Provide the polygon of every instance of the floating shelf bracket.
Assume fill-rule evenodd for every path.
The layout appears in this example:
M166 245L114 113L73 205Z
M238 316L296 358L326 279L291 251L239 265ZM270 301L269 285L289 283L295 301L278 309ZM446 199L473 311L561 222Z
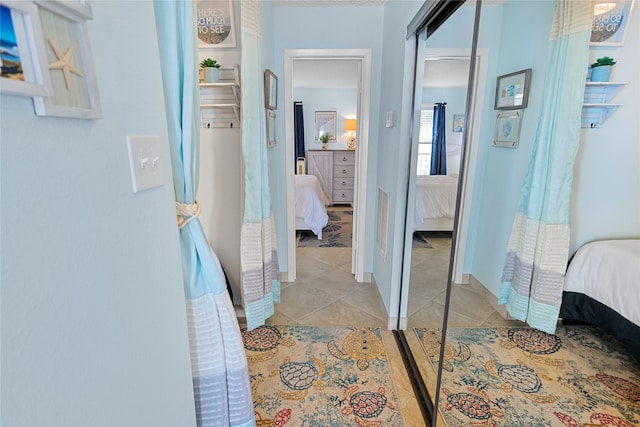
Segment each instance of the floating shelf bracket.
M584 99L581 124L581 128L599 128L617 108L622 106L622 104L611 104L609 102L627 82L586 82L585 87Z

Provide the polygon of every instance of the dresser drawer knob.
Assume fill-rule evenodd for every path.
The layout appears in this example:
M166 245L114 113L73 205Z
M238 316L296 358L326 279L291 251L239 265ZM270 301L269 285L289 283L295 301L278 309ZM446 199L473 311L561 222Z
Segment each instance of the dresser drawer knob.
M343 161L346 162L347 161L347 157L345 157L347 156L343 157Z
M346 198L346 195L343 193L341 196L343 199Z
M346 186L347 185L345 181L343 181L342 184L344 186Z
M342 172L342 174L346 174L347 173L346 169L343 169Z

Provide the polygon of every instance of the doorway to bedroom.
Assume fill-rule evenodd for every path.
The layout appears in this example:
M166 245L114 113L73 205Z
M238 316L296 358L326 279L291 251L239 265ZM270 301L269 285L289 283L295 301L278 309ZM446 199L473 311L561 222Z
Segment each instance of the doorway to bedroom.
M284 51L284 65L286 157L292 166L287 172L287 257L288 274L287 281L291 282L296 280L298 266L296 260L297 229L311 227L296 220L296 182L298 157L302 157L306 175L318 177L315 186L321 186L329 205L349 205L353 207L350 273L354 275L357 282L368 282L370 275L364 273L364 238L367 198L367 174L371 56L371 49L290 49ZM294 90L310 98L299 108L303 115L303 124L298 126L304 137L305 146L296 153L294 125L296 115ZM321 142L324 137L328 140L326 145Z
M370 49L308 50L285 50L285 122L287 163L295 166L287 175L288 230L287 234L288 262L288 281L282 283L282 302L277 308L276 318L285 316L281 321L306 324L327 323L328 318L337 324L359 324L384 327L387 315L378 293L364 273L363 246L358 237L364 234L366 195L366 162L369 107L369 77ZM326 144L322 143L323 135L327 140Z

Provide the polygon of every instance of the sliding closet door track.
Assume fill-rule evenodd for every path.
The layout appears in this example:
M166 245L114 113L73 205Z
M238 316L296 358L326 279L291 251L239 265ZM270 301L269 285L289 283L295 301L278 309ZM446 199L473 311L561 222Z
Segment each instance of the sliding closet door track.
M392 330L395 340L404 363L405 369L407 373L413 389L424 420L427 427L431 427L431 422L434 410L434 406L420 372L417 364L414 358L403 331L401 330Z

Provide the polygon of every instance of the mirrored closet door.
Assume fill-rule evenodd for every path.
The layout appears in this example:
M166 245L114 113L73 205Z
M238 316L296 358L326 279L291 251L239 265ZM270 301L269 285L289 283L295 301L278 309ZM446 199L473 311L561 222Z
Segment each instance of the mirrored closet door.
M459 233L465 196L464 140L473 124L473 108L468 106L476 98L470 83L470 71L476 77L477 71L476 60L472 56L474 22L477 2L439 2L442 10L434 12L438 5L432 7L431 16L422 17L426 26L417 29L414 93L413 125L409 182L407 192L407 207L403 285L403 294L407 302L407 328L405 336L428 394L426 398L431 413L425 416L432 423L436 422L435 414L439 360L444 323L449 319L449 324L475 326L483 321L475 312L477 295L461 279L462 265L466 233Z
M486 403L486 421L492 417L481 386L462 373L466 360L470 363L480 356L473 354L473 342L502 342L483 334L490 329L508 335L526 325L508 318L504 306L497 306L503 259L495 254L504 252L509 230L515 206L503 206L507 199L517 200L536 130L544 78L544 69L555 2L516 1L492 2L453 2L444 0L428 4L414 22L416 47L412 155L408 191L403 289L408 318L405 336L433 408L449 406L454 414L466 415L456 399L465 396L479 404ZM434 228L416 238L416 232L427 225L419 215L421 174L426 171L424 157L438 155L446 159L446 168L434 177L430 173L436 162L429 162L429 179L445 181L457 172L456 201L452 231ZM496 108L497 76L533 68L528 108L520 108L519 149L495 144L500 114L505 111ZM456 76L457 65L468 61L466 89L444 83ZM445 147L439 152L433 141L439 135L438 114L444 112ZM488 375L500 375L498 361L486 358L480 368ZM510 368L524 376L531 372L520 362ZM432 409L429 425L445 425ZM464 108L459 107L456 90L465 93ZM431 149L420 147L427 138L431 136ZM435 297L427 303L419 302L422 296ZM415 241L428 242L427 247L419 247ZM439 112L432 106L447 103ZM484 219L481 224L475 221L474 214ZM475 181L476 175L482 176L482 182ZM454 147L460 141L459 153ZM451 11L452 4L460 6ZM445 335L449 342L443 345Z

